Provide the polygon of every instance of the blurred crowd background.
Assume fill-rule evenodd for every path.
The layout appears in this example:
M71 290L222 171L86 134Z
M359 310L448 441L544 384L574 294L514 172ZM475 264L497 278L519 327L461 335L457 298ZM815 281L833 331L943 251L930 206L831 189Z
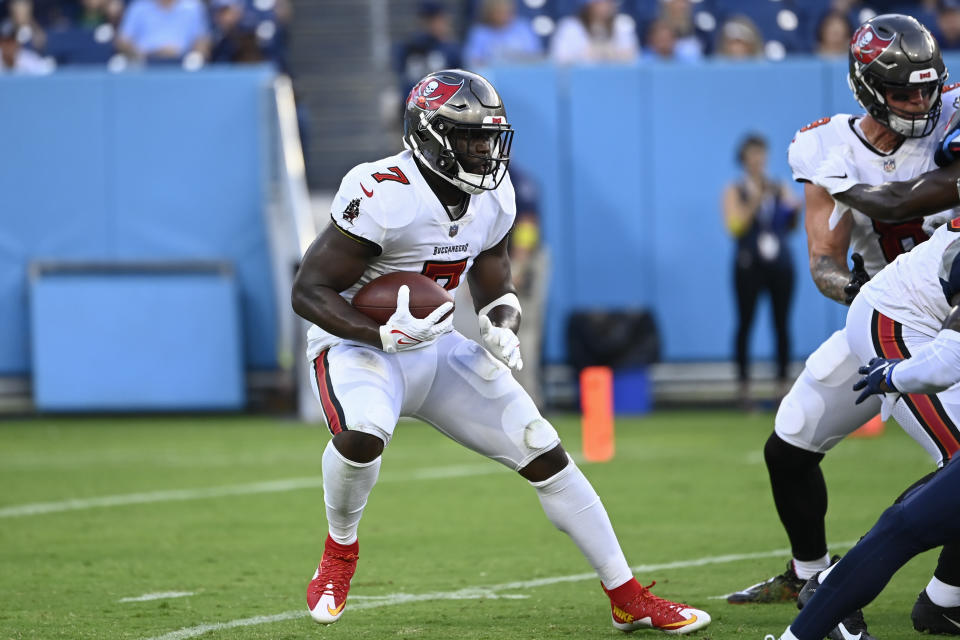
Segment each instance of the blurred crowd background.
M305 150L311 161L309 180L317 188L334 188L343 170L361 158L397 146L383 135L395 132L402 100L415 81L430 71L446 67L477 69L506 64L644 63L670 61L687 64L711 58L780 60L796 54L843 58L854 27L877 13L900 12L915 16L935 34L945 52L960 49L960 0L479 0L0 0L0 72L40 74L67 67L101 65L116 72L145 65L178 65L195 70L207 64L268 63L293 77L312 121L330 122L332 109L340 126L312 128ZM326 98L332 92L340 98L334 103Z

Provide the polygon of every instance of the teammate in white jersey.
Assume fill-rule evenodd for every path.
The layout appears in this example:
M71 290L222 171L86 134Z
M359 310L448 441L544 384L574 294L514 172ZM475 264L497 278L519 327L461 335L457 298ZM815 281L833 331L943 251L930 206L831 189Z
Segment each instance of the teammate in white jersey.
M859 323L847 327L848 340L860 342L863 358L869 357L863 334L877 325L877 339L886 334L884 350L874 349L878 353L898 358L911 353L915 355L893 371L892 359L872 358L869 366L860 369L869 373L857 386L867 388L866 394L889 391L883 376L888 374L897 390L910 395L898 402L898 418L906 429L915 432L938 462L953 458L958 448L958 428L953 405L955 390L938 395L960 377L960 361L955 360L960 328L960 314L955 307L948 315L935 339L917 355L916 347L930 341L930 335L939 329L947 305L956 303L949 291L955 278L953 271L957 249L954 235L939 230L929 242L939 242L912 253L901 264L899 259L886 269L864 289L865 298L879 315L874 319L872 314L862 310L857 314ZM910 180L879 185L858 184L852 186L831 176L846 174L848 166L842 157L828 156L823 162L814 180L833 194L836 200L881 221L894 222L960 205L957 182L960 177L960 118L956 115L935 155L939 168ZM952 621L960 619L960 582L960 545L952 542L943 546L934 575L916 601L911 615L915 629L960 636L960 628ZM891 335L912 336L913 345L889 339ZM958 223L954 221L946 228L954 231ZM925 398L922 394L933 394L937 397Z
M517 336L521 312L511 284L507 237L515 216L514 193L506 173L513 132L496 90L481 76L458 69L431 73L415 86L407 99L404 122L405 153L356 167L347 174L335 199L331 223L307 251L294 284L293 303L297 313L312 322L308 351L315 373L313 384L333 437L321 457L328 532L321 561L306 591L310 615L320 623L336 622L343 613L358 554L357 530L367 499L377 479L383 448L389 443L400 415L420 418L459 443L510 467L531 483L550 522L569 535L598 574L610 602L614 627L627 632L647 627L681 635L704 627L711 621L706 612L656 597L633 577L599 497L561 445L556 432L507 369L522 367ZM467 275L480 320L482 346L453 331L446 304L421 321L407 312L406 288L401 286L396 313L381 327L348 304L358 287L381 274L396 271L423 272L453 292ZM394 340L399 333L412 340Z
M890 410L903 427L926 446L933 457L943 460L960 447L960 433L956 427L960 412L960 289L960 217L940 227L929 240L907 254L903 254L863 286L847 315L846 334L853 352L870 362L859 370L863 376L852 388L862 391L857 402L885 393L885 411ZM941 471L928 475L909 488L835 568L810 578L800 595L803 611L783 634L780 640L818 640L849 611L865 605L878 595L899 567L916 554L945 543L941 560L960 533L960 462L953 461ZM911 615L916 630L957 636L960 617L960 588L932 583L920 595Z
M829 155L845 158L845 166L856 167L857 176L839 174L833 179L877 184L893 179L909 179L935 166L932 158L940 138L929 134L946 124L955 110L953 94L941 99L941 91L947 75L937 43L923 25L908 16L889 14L875 17L862 25L852 38L849 59L851 88L867 114L856 116L842 114L817 121L798 131L788 154L795 179L805 183L806 223L812 277L823 294L839 302L850 305L863 283L899 254L928 239L932 224L919 218L891 226L878 223L855 211L847 213L816 180L821 163ZM778 409L774 431L763 449L777 509L791 543L793 557L785 573L728 596L729 603L774 602L795 599L805 580L830 565L824 525L827 504L826 487L819 464L826 452L879 411L880 403L876 398L858 405L849 389L857 379L861 361L851 352L843 329L823 343L808 359L804 370ZM844 637L843 632L866 633L860 612L843 622L845 629L835 629L831 637ZM854 276L847 269L847 251L854 249Z

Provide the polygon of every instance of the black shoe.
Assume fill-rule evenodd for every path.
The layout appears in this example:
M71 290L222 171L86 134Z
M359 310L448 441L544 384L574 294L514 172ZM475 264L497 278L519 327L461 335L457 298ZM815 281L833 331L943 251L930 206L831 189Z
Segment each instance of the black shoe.
M858 609L847 616L826 635L831 640L877 640L874 636L869 634L863 615L862 610ZM823 572L818 572L804 584L798 596L797 605L800 610L812 598L819 585L819 575ZM832 561L834 565L839 558L835 556Z
M727 596L727 602L731 604L795 602L805 580L800 579L794 571L792 561L789 561L785 572L770 579L734 593Z
M933 603L923 589L920 593L911 613L914 628L918 631L926 631L932 634L941 634L960 635L960 607L941 607Z

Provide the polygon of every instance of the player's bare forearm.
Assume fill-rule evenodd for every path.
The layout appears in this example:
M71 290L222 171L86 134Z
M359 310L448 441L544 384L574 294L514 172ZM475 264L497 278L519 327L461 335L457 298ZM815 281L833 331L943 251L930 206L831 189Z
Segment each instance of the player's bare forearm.
M879 185L856 185L850 189L834 196L839 201L875 219L888 222L898 222L937 213L956 206L960 203L960 194L958 194L958 179L960 179L960 162L947 167L928 172L912 180L886 183Z
M339 294L357 282L363 274L369 261L375 254L374 248L363 244L347 236L331 225L324 230L307 250L294 281L291 300L294 311L302 317L332 334L342 338L361 342L379 347L383 346L378 325L365 315L356 310Z
M479 255L475 261L468 275L475 308L477 312L508 293L516 293L512 280L510 261L507 251L507 238L504 238L501 242ZM493 325L508 328L515 332L520 328L520 313L513 307L506 305L497 305L487 313Z
M846 295L844 288L850 280L850 273L846 265L838 262L835 257L823 255L813 255L810 261L810 269L813 280L823 295L845 305Z
M382 344L378 325L367 316L355 310L340 294L329 287L302 285L293 288L292 303L295 313L328 332L342 338L365 343L380 348Z

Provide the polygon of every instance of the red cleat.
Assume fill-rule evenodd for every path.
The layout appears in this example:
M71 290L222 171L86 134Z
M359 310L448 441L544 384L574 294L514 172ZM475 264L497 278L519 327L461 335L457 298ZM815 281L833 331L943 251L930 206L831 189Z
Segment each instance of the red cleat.
M657 597L648 590L655 582L648 587L643 587L635 579L613 590L609 590L601 584L605 592L611 600L613 626L624 632L630 632L640 629L655 629L670 634L685 634L706 627L711 621L710 615L704 611Z
M358 558L359 545L357 541L350 545L341 545L328 536L321 562L307 588L307 604L311 616L317 623L328 624L335 622L342 616L350 586L350 582L355 572Z

